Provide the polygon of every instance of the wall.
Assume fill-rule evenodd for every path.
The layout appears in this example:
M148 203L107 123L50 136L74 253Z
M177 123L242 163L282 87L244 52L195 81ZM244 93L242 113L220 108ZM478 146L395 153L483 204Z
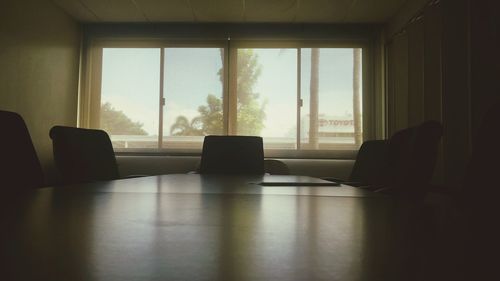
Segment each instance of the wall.
M395 120L388 124L389 134L404 127L413 125L427 119L439 120L445 125L440 160L437 177L449 185L460 186L474 140L474 136L485 112L494 101L500 99L500 85L497 80L500 75L500 10L498 1L490 0L442 0L440 1L420 1L421 7L413 5L404 7L386 27L387 36L388 78L388 120Z
M500 75L500 1L496 0L471 0L469 5L470 13L470 30L472 31L470 35L470 52L471 76L470 80L471 100L471 116L472 142L474 142L474 136L478 127L482 120L484 114L491 104L500 100L500 85L499 81Z
M387 58L387 72L388 80L387 84L388 116L388 135L392 135L396 131L407 127L416 125L426 120L436 120L444 123L442 103L443 97L442 75L443 71L442 60L442 5L436 2L422 1L408 1L401 11L396 15L386 28L387 40L386 46ZM434 183L442 183L445 177L444 166L444 156L445 148L441 146L434 178Z
M441 106L442 92L442 66L441 62L442 36L442 7L437 3L429 6L421 0L421 7L407 4L386 28L388 36L386 46L388 62L388 113L391 117L388 121L389 135L400 129L419 124L423 121L431 119L442 121L442 110ZM413 17L409 17L410 13L407 8L414 12Z
M53 167L51 142L48 133L50 128L54 125L59 124L76 126L77 117L77 107L80 41L80 29L79 24L48 0L29 0L23 1L9 0L3 1L0 7L0 109L18 112L25 119L41 162L49 182L53 180L56 175Z
M465 169L470 152L470 140L471 136L470 119L470 65L470 37L468 4L470 0L442 1L442 39L443 43L442 48L442 77L443 91L442 104L443 120L445 129L443 138L444 142L444 154L445 160L444 175L448 183L455 186L459 186L462 182Z

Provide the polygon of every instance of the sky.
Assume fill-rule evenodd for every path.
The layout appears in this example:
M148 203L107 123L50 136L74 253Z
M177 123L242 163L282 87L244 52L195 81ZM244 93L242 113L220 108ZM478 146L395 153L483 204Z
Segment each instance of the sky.
M102 102L110 102L115 109L121 110L134 121L138 121L144 124L143 128L151 135L157 135L159 122L160 68L160 48L150 48L131 49L125 48L105 48L103 54L103 74L101 96ZM222 97L222 86L218 73L222 65L219 48L165 48L164 96L167 102L164 108L164 135L168 135L177 116L184 115L190 119L198 115L198 106L205 105L208 93ZM297 112L297 49L255 49L262 72L254 88L255 92L260 94L261 101L266 103L266 121L261 135L265 137L295 136ZM347 118L352 114L352 74L353 70L352 49L332 48L322 48L320 52L319 81L319 114L325 116ZM300 116L306 117L309 111L310 49L301 49L301 96L304 102Z

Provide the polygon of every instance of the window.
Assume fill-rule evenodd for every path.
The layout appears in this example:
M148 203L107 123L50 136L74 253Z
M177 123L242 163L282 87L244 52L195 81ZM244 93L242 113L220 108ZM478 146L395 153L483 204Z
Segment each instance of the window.
M164 63L165 67L163 83L163 93L165 101L163 108L163 147L178 148L200 148L203 141L203 136L209 134L223 134L223 110L222 106L223 94L223 86L222 82L224 49L220 48L164 48Z
M263 137L267 156L288 156L330 155L328 151L357 150L363 139L363 111L364 83L363 70L365 63L363 46L328 43L315 44L308 42L266 42L235 40L208 42L127 42L110 40L95 44L89 57L87 87L81 101L81 122L84 126L102 128L108 132L116 151L149 151L200 152L204 135L217 134L242 135L259 135Z
M115 148L154 148L158 146L158 138L153 137L158 133L159 115L158 107L160 72L160 53L158 49L150 48L103 48L100 118L100 128L108 132L112 139Z

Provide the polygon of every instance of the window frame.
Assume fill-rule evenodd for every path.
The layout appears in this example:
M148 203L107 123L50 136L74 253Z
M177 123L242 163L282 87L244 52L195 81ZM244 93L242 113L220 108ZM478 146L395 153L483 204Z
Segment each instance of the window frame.
M230 93L230 81L237 72L231 72L238 48L292 48L297 49L298 63L297 71L300 78L300 48L362 48L362 120L363 140L376 138L381 133L376 131L379 127L375 126L384 118L380 116L376 116L378 103L380 104L381 97L374 96L377 92L373 85L374 67L371 42L367 40L303 39L296 40L240 38L207 39L165 38L121 37L107 36L88 39L83 49L82 76L81 80L78 110L78 127L99 128L101 95L102 61L103 48L159 48L161 56L161 77L164 73L164 48L219 48L224 49L223 102L223 132L230 135L235 132L231 125L231 120L236 121L236 117L230 103L237 95ZM120 155L200 155L200 149L174 149L162 147L163 143L163 112L164 100L163 77L160 81L159 110L160 120L158 138L158 148L115 149L116 153ZM293 158L324 158L353 159L358 149L318 150L300 150L300 141L296 149L291 150L283 149L265 149L266 157ZM297 110L300 110L300 79L297 79ZM297 125L300 126L300 115L297 113ZM297 140L300 139L300 130L297 130ZM229 116L235 116L230 120Z

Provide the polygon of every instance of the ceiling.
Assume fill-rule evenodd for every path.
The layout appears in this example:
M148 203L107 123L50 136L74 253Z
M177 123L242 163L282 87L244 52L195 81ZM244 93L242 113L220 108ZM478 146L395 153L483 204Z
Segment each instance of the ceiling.
M80 22L96 23L107 22L241 22L315 23L380 23L388 21L408 0L51 0Z

